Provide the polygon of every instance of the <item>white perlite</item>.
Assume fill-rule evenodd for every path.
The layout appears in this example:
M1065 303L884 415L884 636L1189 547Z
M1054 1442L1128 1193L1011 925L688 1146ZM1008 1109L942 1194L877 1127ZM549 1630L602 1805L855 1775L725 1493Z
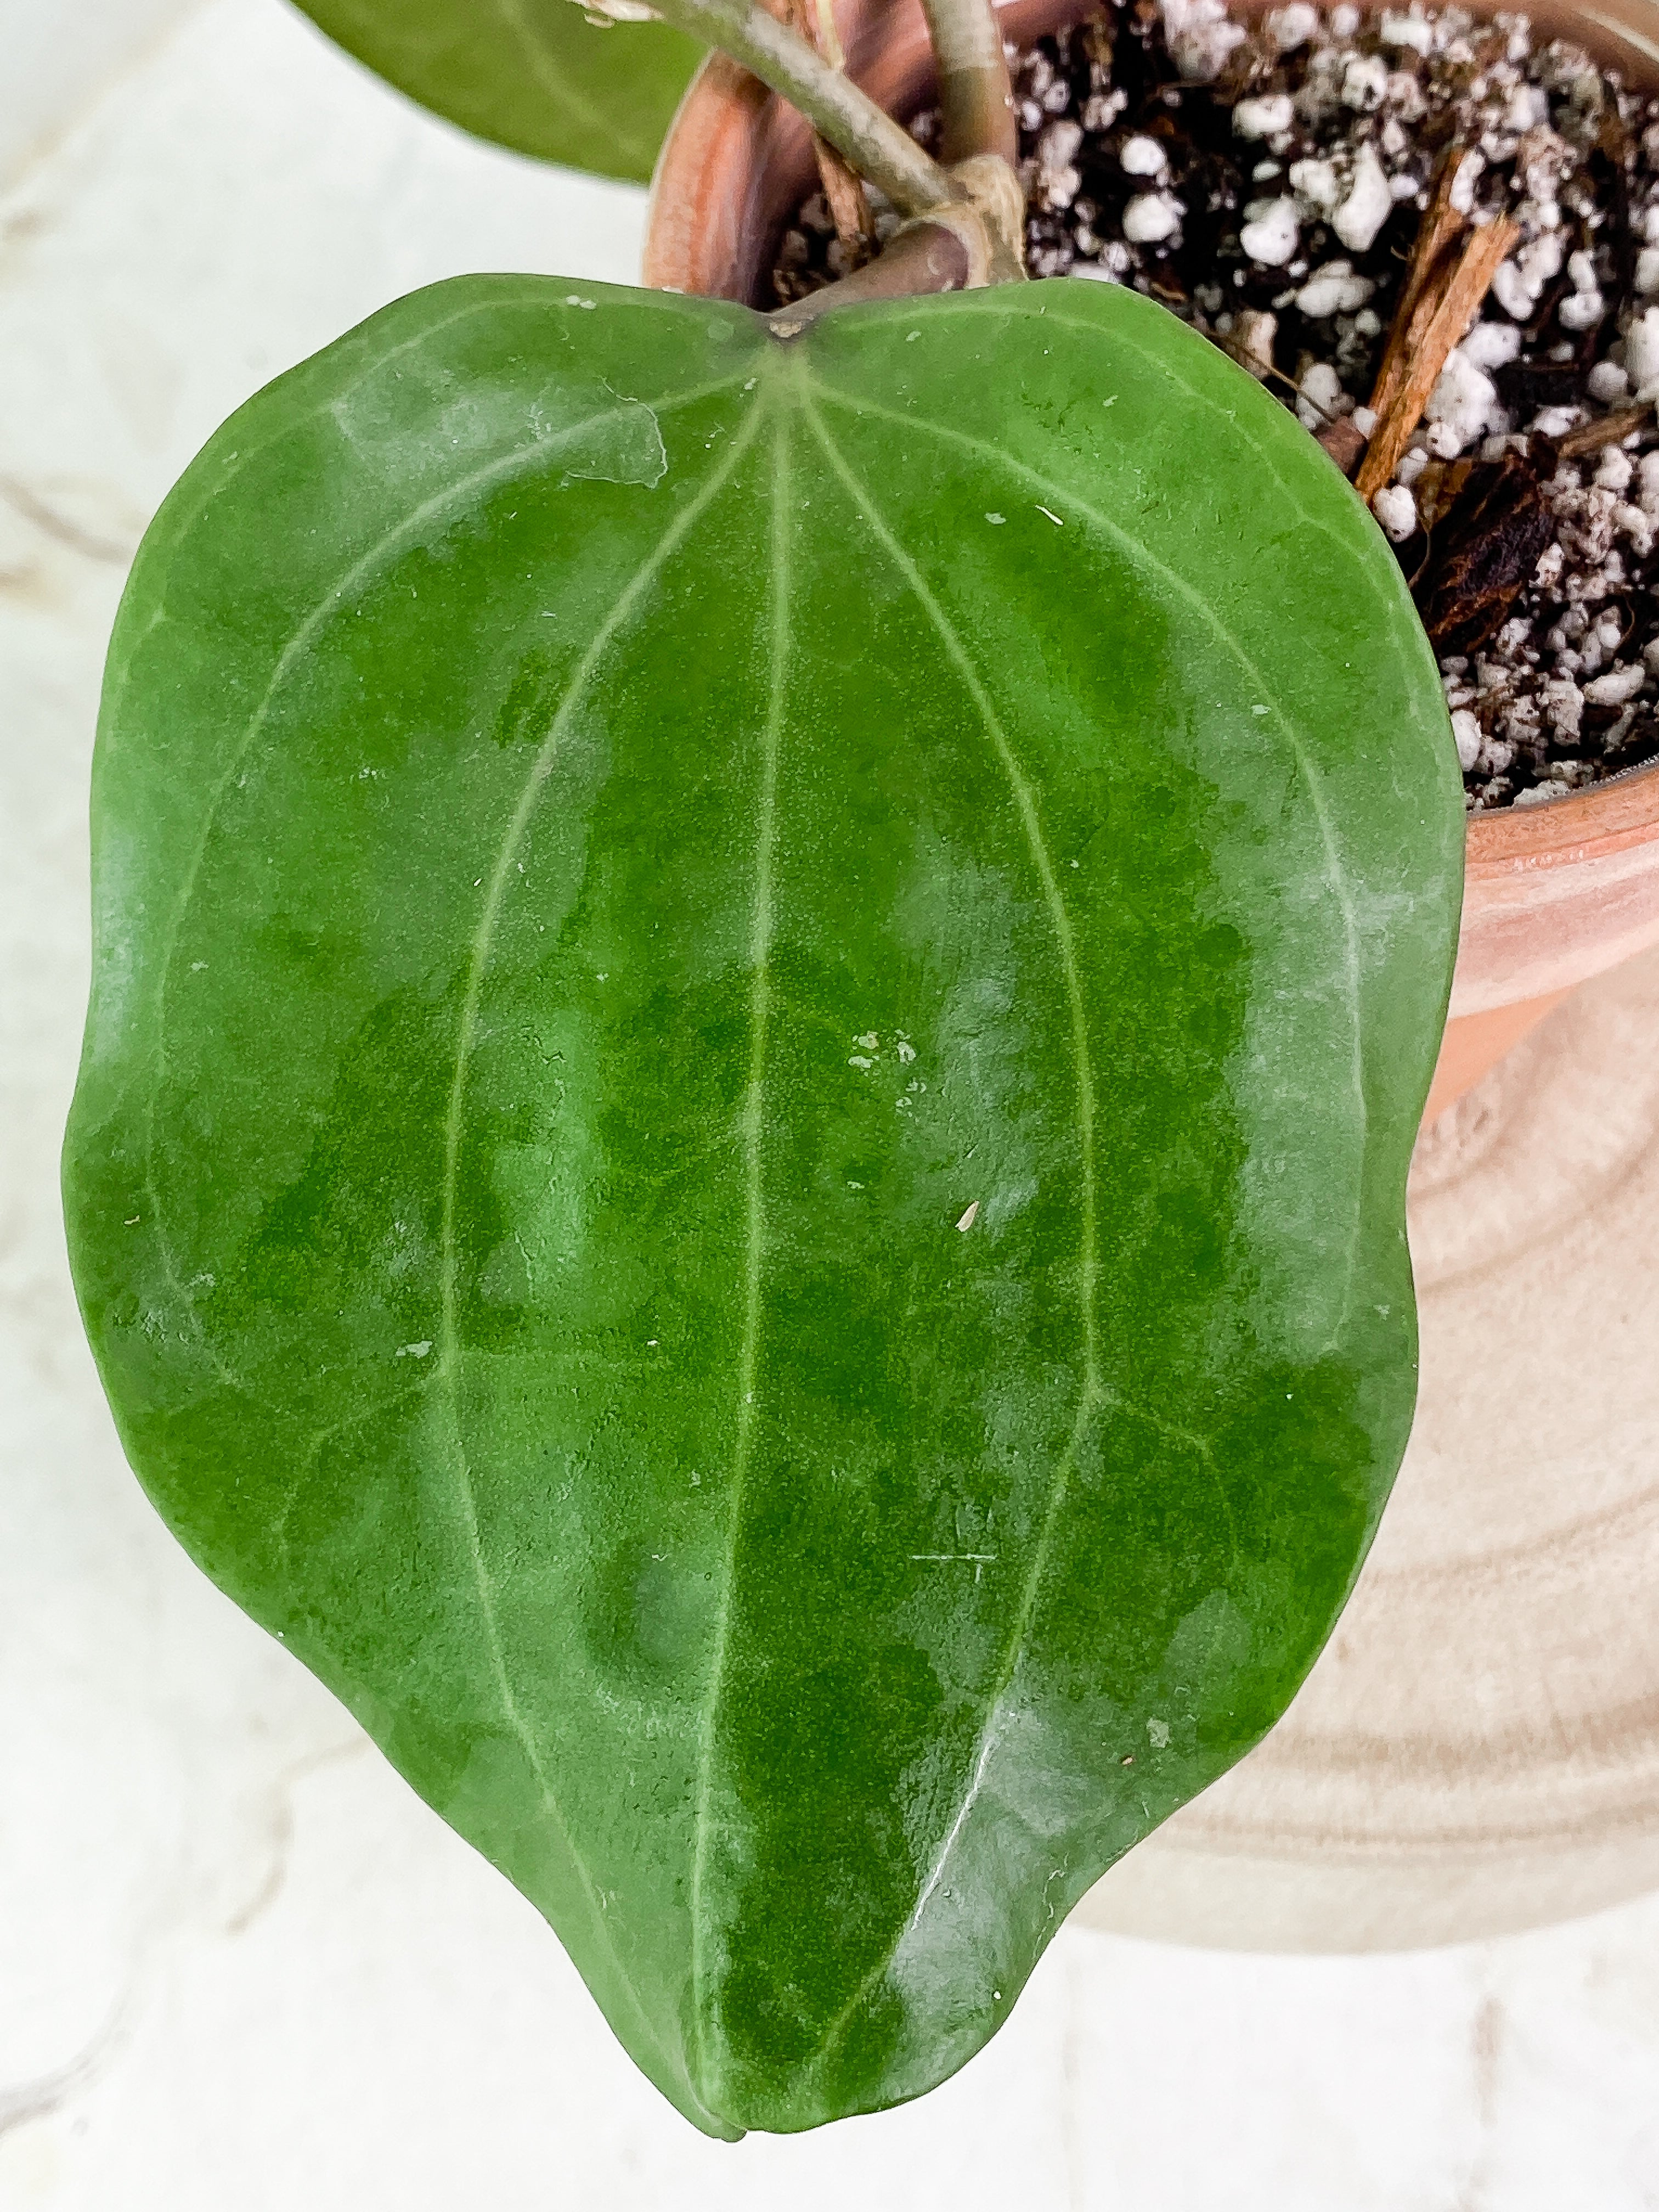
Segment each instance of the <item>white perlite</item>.
M1476 187L1486 167L1485 157L1478 149L1468 149L1462 155L1449 192L1449 203L1453 210L1466 216L1473 213L1475 204Z
M1293 102L1287 94L1240 100L1233 110L1232 128L1236 136L1247 141L1265 140L1289 129L1294 119Z
M1408 47L1420 55L1428 56L1433 42L1433 27L1423 18L1399 14L1385 13L1382 18L1379 33L1381 42L1386 46Z
M1340 95L1343 105L1358 112L1371 113L1381 106L1387 89L1389 74L1387 64L1380 56L1358 56L1349 60L1344 72Z
M1161 9L1168 48L1182 78L1190 83L1212 82L1232 52L1249 35L1245 27L1229 20L1224 0L1162 0Z
M1517 358L1521 349L1522 332L1514 323L1490 320L1478 322L1464 338L1460 349L1465 359L1484 372L1504 366Z
M1328 363L1314 362L1307 368L1300 382L1296 411L1304 428L1316 432L1343 410L1346 397L1336 369Z
M1066 118L1048 124L1038 141L1036 189L1042 204L1051 209L1066 209L1072 204L1082 180L1073 163L1085 136L1080 123Z
M1145 135L1135 135L1125 141L1120 154L1120 164L1126 174L1140 177L1152 177L1162 173L1168 165L1167 153L1158 141Z
M1368 251L1392 210L1394 203L1388 176L1369 141L1358 151L1352 187L1333 217L1333 227L1341 243L1354 252Z
M1501 307L1518 322L1528 322L1544 289L1560 273L1565 251L1559 234L1547 229L1522 246L1513 258L1501 264L1493 279L1492 292Z
M1295 202L1289 198L1279 198L1265 206L1262 213L1243 225L1239 235L1243 251L1250 259L1266 266L1283 266L1293 258L1299 242L1300 232Z
M1438 458L1452 459L1484 434L1498 399L1496 388L1492 380L1460 347L1452 349L1425 407L1425 420L1431 425L1430 447ZM1443 434L1438 441L1432 434L1436 428ZM1451 451L1442 450L1449 441Z
M1321 265L1295 295L1294 304L1303 314L1313 319L1325 319L1340 313L1351 313L1364 307L1376 291L1375 281L1353 275L1351 261L1338 260Z
M1322 159L1311 157L1292 163L1288 174L1291 186L1310 217L1335 209L1343 194L1333 164Z
M1400 543L1410 538L1416 531L1418 521L1416 503L1413 492L1403 484L1382 487L1372 497L1372 510L1379 524L1391 541Z
M1123 236L1133 244L1155 243L1171 238L1180 228L1184 207L1169 193L1156 192L1138 194L1128 202L1122 216Z
M1646 670L1640 665L1619 665L1584 684L1583 697L1593 705L1619 707L1626 704L1640 692L1646 679Z
M1452 731L1461 768L1466 773L1472 771L1478 764L1483 741L1483 734L1477 715L1467 709L1458 709L1451 714Z
M1574 288L1572 295L1562 302L1557 313L1563 328L1578 332L1596 326L1605 317L1606 307L1597 283L1595 263L1589 253L1579 251L1568 257L1568 273Z
M1644 403L1659 396L1659 307L1646 308L1633 319L1625 340L1625 368L1638 402Z
M1302 0L1293 0L1293 3L1271 12L1266 18L1265 27L1268 37L1281 53L1294 52L1310 40L1319 27L1318 9Z

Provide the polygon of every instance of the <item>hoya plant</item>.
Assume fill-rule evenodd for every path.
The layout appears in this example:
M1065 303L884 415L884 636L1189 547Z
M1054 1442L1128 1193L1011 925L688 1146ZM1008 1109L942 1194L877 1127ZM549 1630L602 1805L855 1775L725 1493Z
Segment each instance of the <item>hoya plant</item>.
M87 1326L131 1462L191 1555L342 1698L413 1787L544 1912L638 2066L708 2134L799 2130L925 2092L986 2043L1082 1893L1273 1725L1332 1630L1375 1529L1413 1416L1416 1331L1402 1200L1449 988L1464 839L1460 781L1435 664L1389 547L1328 456L1252 378L1147 298L1104 284L1025 282L1006 64L987 0L929 0L945 125L937 162L797 30L746 0L656 0L662 24L595 29L559 1L315 0L318 20L402 84L473 125L550 157L642 171L696 39L720 45L806 112L841 182L876 186L904 219L883 254L805 307L780 311L536 276L469 276L404 299L252 398L205 447L148 532L112 638L94 777L95 979L65 1161L69 1234Z

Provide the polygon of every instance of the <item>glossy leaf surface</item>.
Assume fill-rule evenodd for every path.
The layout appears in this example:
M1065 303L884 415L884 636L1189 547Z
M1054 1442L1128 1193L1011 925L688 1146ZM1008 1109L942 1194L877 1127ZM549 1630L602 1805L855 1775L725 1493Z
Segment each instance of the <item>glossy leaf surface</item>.
M661 142L703 49L669 25L654 22L605 25L589 21L573 0L298 0L299 6L336 42L416 101L477 135L546 161L624 179L648 183Z
M1434 665L1381 534L1313 442L1246 375L1155 306L1118 288L1057 282L841 313L786 346L739 307L530 279L472 278L409 299L259 395L209 445L149 533L113 641L94 781L96 981L65 1166L73 1257L87 1320L131 1459L205 1570L334 1687L422 1794L544 1909L639 2064L702 2127L795 2129L921 2092L984 2043L1071 1905L1110 1863L1237 1759L1280 1714L1345 1601L1405 1442L1415 1384L1403 1184L1450 978L1464 836L1460 782Z

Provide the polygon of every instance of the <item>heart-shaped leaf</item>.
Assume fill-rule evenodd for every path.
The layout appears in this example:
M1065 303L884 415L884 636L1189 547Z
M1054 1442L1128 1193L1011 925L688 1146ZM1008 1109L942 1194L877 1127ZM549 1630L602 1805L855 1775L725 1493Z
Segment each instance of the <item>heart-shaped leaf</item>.
M740 307L527 279L471 278L409 299L261 394L209 445L146 538L113 641L95 777L96 975L66 1165L73 1257L89 1329L133 1465L194 1557L339 1693L420 1791L544 1909L639 2064L702 2127L795 2129L923 2091L984 2043L1076 1898L1119 1856L1236 1759L1284 1711L1349 1591L1408 1431L1415 1375L1403 1183L1449 987L1461 880L1462 793L1434 665L1389 549L1322 453L1246 375L1156 306L1117 288L1052 283L836 313L787 343Z
M623 28L586 17L571 0L297 0L297 5L335 41L407 95L471 132L544 160L623 179L648 182L659 148L702 51L693 40L665 23L630 23Z

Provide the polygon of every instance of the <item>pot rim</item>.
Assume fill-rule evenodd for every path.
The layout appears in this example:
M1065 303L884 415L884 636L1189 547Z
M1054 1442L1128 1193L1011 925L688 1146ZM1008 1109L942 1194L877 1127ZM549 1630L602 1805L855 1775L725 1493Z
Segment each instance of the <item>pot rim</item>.
M1641 764L1570 796L1519 809L1511 805L1469 815L1466 873L1503 875L1556 866L1617 853L1659 838L1659 759Z
M762 163L779 149L773 125L785 106L739 65L716 52L707 58L690 82L658 157L647 211L643 281L663 289L690 289L671 280L693 265L697 256L696 195L685 188L708 169L757 144ZM1489 881L1594 860L1659 840L1659 758L1565 797L1519 809L1511 805L1467 816L1466 878ZM1527 10L1534 23L1557 35L1568 34L1604 64L1618 65L1630 80L1659 91L1659 11L1651 0L1605 0L1593 9L1565 0L1538 0ZM915 0L879 8L842 0L850 73L863 81L896 43L926 46L926 32ZM1100 0L995 0L1013 35L1025 40L1096 14ZM1261 15L1272 0L1236 0L1236 13ZM1461 0L1477 12L1498 13L1502 0Z

